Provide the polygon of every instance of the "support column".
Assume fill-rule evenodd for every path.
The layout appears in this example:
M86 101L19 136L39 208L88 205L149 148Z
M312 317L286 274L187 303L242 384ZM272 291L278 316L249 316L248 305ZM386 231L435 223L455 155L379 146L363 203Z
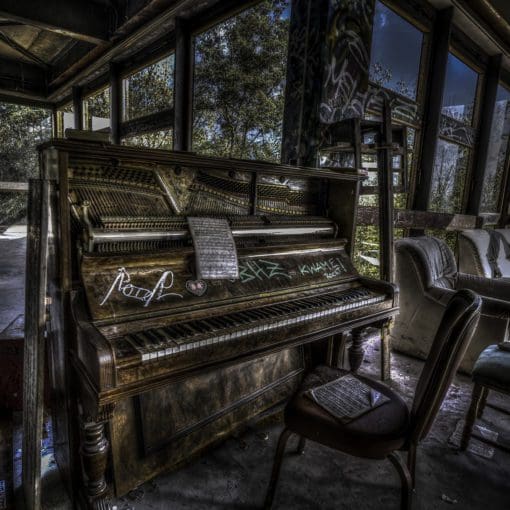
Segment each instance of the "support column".
M187 151L191 150L192 140L192 113L193 91L193 62L192 41L191 34L188 22L181 18L176 18L175 23L175 75L174 98L174 125L173 136L174 142L173 146L175 150Z
M118 65L114 63L110 63L109 75L110 83L110 118L111 140L112 144L121 144L120 126L122 115L122 82Z
M329 5L329 0L292 0L287 65L285 101L282 134L282 163L315 166L320 133L319 114L323 66L322 59L322 47L325 42Z
M479 134L474 166L473 175L471 182L471 192L469 193L466 214L474 215L478 215L480 211L481 200L486 167L487 165L491 131L497 94L497 90L499 82L502 58L501 54L490 57L485 80L485 87L482 101L483 107L481 114Z
M427 211L431 190L434 167L435 151L440 128L441 112L449 47L450 34L452 25L453 7L438 11L433 33L433 43L430 68L428 75L428 91L425 103L426 107L424 114L421 165L414 194L413 210Z
M83 96L81 87L72 87L72 96L74 116L74 128L79 130L83 130Z

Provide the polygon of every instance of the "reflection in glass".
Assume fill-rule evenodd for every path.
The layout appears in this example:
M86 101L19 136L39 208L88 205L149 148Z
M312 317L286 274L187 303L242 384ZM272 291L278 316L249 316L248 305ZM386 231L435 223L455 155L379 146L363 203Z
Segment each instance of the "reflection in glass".
M110 127L110 88L106 88L88 97L83 101L84 127L86 129L94 131L108 131Z
M172 150L173 146L173 137L171 129L157 131L135 135L123 138L121 143L122 145L143 147L155 149L159 149Z
M460 121L465 124L471 124L474 108L478 78L478 74L464 63L450 53L449 52L448 57L442 105L442 114Z
M195 40L193 151L220 156L278 161L280 157L285 85L290 2L286 0L266 0L254 6L198 35Z
M429 206L429 210L439 212L456 213L460 212L462 204L464 186L469 158L469 150L468 148L439 139L436 150L434 165L431 194Z
M497 90L497 95L491 128L487 162L485 170L484 181L482 192L480 212L498 212L498 200L500 193L505 161L507 153L510 130L510 91L500 85Z
M129 76L123 80L123 119L128 120L150 114L162 110L173 107L174 55L172 54L162 60L143 69Z
M417 85L419 72L423 34L416 28L383 4L377 0L375 10L371 54L371 62L369 76L370 80L377 84L394 91L413 100L416 100Z

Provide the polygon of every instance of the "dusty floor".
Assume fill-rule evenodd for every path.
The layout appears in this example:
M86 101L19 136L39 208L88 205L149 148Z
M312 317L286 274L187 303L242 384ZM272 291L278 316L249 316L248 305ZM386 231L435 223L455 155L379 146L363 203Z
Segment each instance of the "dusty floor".
M117 510L192 509L252 509L261 508L268 480L277 439L282 425L276 424L248 430L238 437L232 438L181 470L160 476L124 497L113 502ZM498 448L490 460L471 453L460 453L447 442L457 423L464 415L469 403L471 387L469 377L459 376L452 387L430 434L419 450L417 473L417 487L414 503L414 510L448 509L469 510L508 510L510 506L510 454ZM293 453L294 444L291 439L284 463L274 509L399 509L399 489L397 476L388 462L374 462L353 458L309 442L304 457ZM394 353L391 385L411 402L422 362ZM46 449L46 464L49 468L45 484L45 508L63 510L71 508L58 483L58 478L50 455L51 449ZM510 433L510 417L488 406L481 424L508 437ZM370 348L362 369L364 373L377 376L378 344ZM510 410L510 400L498 394L491 394L489 401Z
M160 476L112 503L118 510L191 509L196 510L260 508L263 501L277 439L281 429L280 423L248 430L240 436L231 438L192 463L178 471ZM430 434L419 450L417 473L417 489L414 501L414 510L448 509L469 510L510 510L510 454L498 449L490 460L471 453L460 453L447 443L458 422L464 415L469 404L471 385L467 377L459 376L452 387ZM400 494L397 476L388 462L372 462L353 458L309 442L304 457L292 453L292 440L284 462L274 509L397 509ZM24 255L24 239L0 240L3 262L0 272L0 332L23 312L23 281L20 276ZM19 484L21 430L19 424L21 417L19 413L12 416L0 416L0 508L14 508L12 501L12 467L14 459L14 486ZM45 474L43 486L44 509L66 510L72 507L61 485L52 454L51 437L49 433L43 444L43 463ZM420 362L395 353L392 357L392 386L411 403L416 382L422 367ZM481 422L488 428L499 431L504 439L510 437L510 417L488 407ZM378 346L376 342L369 350L362 368L363 373L378 377ZM510 410L510 398L492 393L488 400Z

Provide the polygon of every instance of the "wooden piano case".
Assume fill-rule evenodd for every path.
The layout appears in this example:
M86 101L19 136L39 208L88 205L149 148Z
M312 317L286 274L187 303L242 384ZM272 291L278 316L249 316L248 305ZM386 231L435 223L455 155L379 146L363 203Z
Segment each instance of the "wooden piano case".
M260 415L279 408L296 388L306 367L303 345L375 321L389 321L398 304L394 287L363 283L349 262L360 176L356 171L338 171L205 157L187 153L137 149L93 143L56 140L41 146L42 176L50 182L55 205L52 211L54 253L49 292L52 300L49 346L56 457L65 479L85 505L106 509L109 495L121 495L166 469L177 466ZM193 263L193 247L186 225L187 216L227 218L239 252L252 261L279 252L282 258L238 281L198 281ZM164 306L151 294L150 273L165 257L176 260L175 287L189 298L185 306L160 293ZM356 296L358 307L347 313L330 294ZM285 267L283 260L293 259L297 267ZM250 278L265 280L258 286L248 282ZM278 273L274 264L278 264L290 274ZM335 304L337 311L326 309L326 302ZM152 298L135 299L141 293Z

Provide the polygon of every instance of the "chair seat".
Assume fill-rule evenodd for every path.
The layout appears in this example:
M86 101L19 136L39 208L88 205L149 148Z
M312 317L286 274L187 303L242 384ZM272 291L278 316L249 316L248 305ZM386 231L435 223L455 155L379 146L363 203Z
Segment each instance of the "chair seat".
M326 383L350 372L324 366L320 366L310 373L305 379L299 390L287 406L285 412L285 422L287 427L294 432L306 438L355 456L376 459L383 459L390 453L403 447L406 441L406 435L409 425L409 410L403 399L386 386L376 381L352 374L375 390L389 397L390 401L381 405L344 425L303 393L308 390Z
M498 389L504 392L510 392L510 352L502 350L496 345L491 345L483 350L475 364L472 374L473 380L477 383Z

